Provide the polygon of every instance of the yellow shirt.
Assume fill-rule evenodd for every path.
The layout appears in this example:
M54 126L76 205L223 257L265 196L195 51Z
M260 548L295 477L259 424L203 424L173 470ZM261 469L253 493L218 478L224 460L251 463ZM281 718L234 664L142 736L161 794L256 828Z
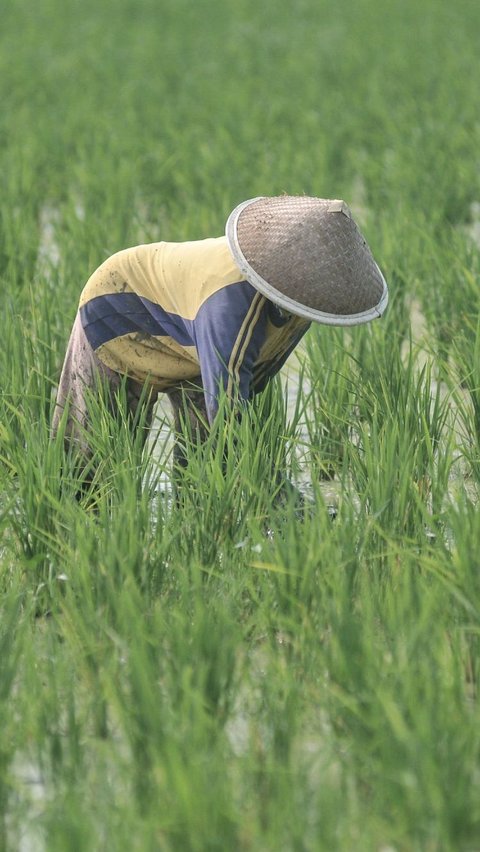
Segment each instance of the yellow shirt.
M191 380L203 383L210 420L214 417L219 387L246 399L264 387L269 378L277 372L310 324L304 320L283 313L243 278L232 257L225 237L180 243L160 242L128 248L111 256L90 277L80 297L80 315L87 338L101 361L114 370L142 382L150 382L159 390L166 390L181 381Z

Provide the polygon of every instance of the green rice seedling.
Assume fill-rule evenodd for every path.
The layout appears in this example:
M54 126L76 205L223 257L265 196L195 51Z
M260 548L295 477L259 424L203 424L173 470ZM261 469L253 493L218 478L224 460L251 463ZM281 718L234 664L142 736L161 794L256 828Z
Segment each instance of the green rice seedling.
M444 579L457 603L459 628L461 625L470 646L468 669L466 674L476 697L478 693L479 662L478 655L478 642L479 638L478 625L480 613L480 589L478 577L478 554L474 544L478 531L478 512L476 502L466 495L449 508L449 522L452 532L453 543L450 556L444 574Z
M50 345L49 307L36 309L31 299L31 314L29 322L20 319L18 314L13 312L13 305L7 303L9 322L6 327L6 349L2 350L1 367L3 383L0 405L2 410L1 457L11 504L11 530L20 547L21 558L37 577L38 584L45 582L49 575L48 552L56 551L57 521L61 524L60 494L58 490L59 474L62 463L60 445L49 441L49 427L51 400L52 351Z
M290 407L288 386L282 387L281 381L277 378L247 407L246 416L241 420L238 443L242 448L241 474L243 483L247 483L252 492L264 501L267 507L278 502L291 500L293 505L298 495L290 486L290 481L294 482L299 472L296 453L298 447L304 403L300 389L294 408ZM301 389L304 373L301 371L298 377Z
M419 507L424 504L429 506L437 518L448 490L450 469L453 462L452 419L450 398L443 393L441 385L433 381L431 367L427 364L418 372L415 368L415 359L412 349L405 364L398 349L392 352L389 360L380 358L368 373L365 362L358 361L359 378L358 409L358 445L350 445L352 465L350 472L360 493L365 495L371 489L379 489L370 507L376 517L382 516L412 532L420 522Z
M185 554L194 554L206 566L215 564L219 551L219 544L234 544L244 539L250 517L260 524L268 524L271 504L277 499L295 499L294 490L286 481L294 465L293 456L296 427L295 419L286 423L286 402L279 385L274 384L263 396L244 408L239 420L225 398L221 403L221 411L204 446L196 447L190 436L187 468L182 472L179 487L179 508L185 518L194 516L202 520L201 525L184 525L182 538Z
M408 340L406 307L402 295L394 290L394 297L387 313L380 323L369 329L356 328L345 330L328 328L324 329L311 329L306 339L306 349L308 356L305 367L309 390L305 403L305 418L310 450L310 461L319 466L320 478L339 475L342 469L345 449L352 441L356 442L356 425L361 417L358 400L362 397L362 386L384 370L389 370L392 357L400 363Z
M1 667L0 716L3 733L0 751L0 840L4 846L7 838L6 823L6 818L8 810L8 802L11 792L8 775L10 765L13 759L17 743L13 737L14 729L8 707L11 697L17 672L21 648L18 636L17 621L20 610L20 602L18 594L14 596L10 593L2 607L2 626L0 635Z
M289 752L298 771L300 765L298 749L304 734L313 753L325 753L321 738L327 736L338 766L335 777L348 776L350 788L355 787L359 814L375 799L376 828L371 821L365 831L381 834L398 843L405 830L421 844L445 831L454 839L457 820L463 812L465 836L474 836L476 815L463 805L463 794L458 796L450 813L453 822L443 820L445 804L438 805L436 785L446 759L451 772L466 755L465 749L475 725L466 708L461 712L469 731L461 747L455 736L457 713L458 658L453 658L444 628L446 611L451 611L449 597L442 585L432 585L430 572L425 570L429 554L421 561L416 548L408 549L405 539L397 545L389 543L390 554L383 562L383 575L372 569L375 558L371 545L352 554L351 565L340 562L342 546L352 534L352 527L336 526L331 531L337 542L337 559L333 545L307 557L302 553L302 566L317 558L316 618L309 619L299 600L296 612L292 606L286 618L277 610L277 623L288 628L277 640L277 654L285 656L285 692L292 689L295 673L309 692L308 710L300 735L293 719L288 722ZM275 775L268 774L263 787L264 802L275 803L274 792L282 766L278 762ZM261 656L265 689L276 687L266 655ZM303 776L295 786L305 812L307 795ZM448 770L444 770L442 802L448 797ZM332 798L335 794L335 782L327 772ZM432 618L439 627L431 644ZM352 742L359 746L358 759L352 748ZM419 711L418 701L423 701L425 713ZM339 816L336 828L345 829ZM471 772L476 759L467 761ZM272 568L269 576L282 576ZM359 831L357 821L349 831ZM433 713L431 700L439 705ZM441 722L444 714L449 718L445 725ZM315 614L315 604L311 604L310 613ZM441 814L442 829L436 825ZM352 797L350 814L355 813ZM272 755L267 747L267 762Z
M337 330L328 329L324 331L319 330L309 335L306 344L307 359L305 373L310 389L307 393L305 404L305 421L310 451L310 461L320 478L331 478L341 469L345 444L351 439L353 409L355 390L354 377L351 372L351 361L345 345L345 334Z
M195 835L204 838L208 829L205 820L210 813L212 833L223 831L230 837L227 796L216 781L216 766L222 766L221 748L218 738L217 722L228 710L224 702L233 679L230 650L237 628L225 618L221 622L208 617L200 600L195 613L185 612L180 608L170 614L164 605L155 607L145 620L143 601L134 588L125 587L116 598L117 617L112 649L120 664L110 668L111 676L100 671L100 683L104 683L114 718L114 730L129 754L131 799L129 808L155 833L196 849ZM210 786L204 783L207 758L211 761ZM200 811L194 804L195 800L203 802ZM220 809L211 809L215 800Z
M58 608L62 614L60 628L62 639L66 642L74 676L71 694L73 706L68 715L68 735L74 737L78 728L76 718L80 713L82 717L80 729L89 731L90 736L103 740L112 735L112 725L107 686L111 678L115 678L119 665L118 644L110 637L115 635L117 604L116 599L122 587L120 579L113 576L107 579L103 575L103 565L92 565L90 574L86 574L85 565L79 564L75 572L69 575L63 601ZM101 590L93 589L92 574L102 579ZM110 635L105 625L110 622ZM75 711L75 702L80 705ZM81 757L86 762L86 754Z
M325 635L323 650L328 716L331 720L341 762L358 785L359 801L370 802L390 842L401 843L403 831L420 846L439 842L443 831L453 849L460 819L465 838L474 837L477 817L470 794L468 778L475 762L467 752L469 743L478 742L473 730L475 722L462 690L458 657L453 653L445 625L451 622L453 600L444 586L433 582L426 565L440 563L427 553L424 559L403 541L397 545L390 541L390 553L384 562L382 577L371 573L368 563L372 556L371 549L365 552L354 587L349 584L346 572L338 570L331 606L327 608L330 629ZM446 804L452 794L448 778L464 760L469 768L462 778L466 785L449 808ZM469 732L461 742L456 735L459 715ZM342 741L358 745L358 754L341 748Z
M266 542L256 538L255 550L251 554L247 568L256 580L257 597L256 606L262 617L268 636L274 639L278 632L294 645L308 627L317 627L321 634L322 628L319 619L323 594L328 586L329 566L338 566L349 559L343 549L338 547L338 538L324 502L320 488L316 487L313 492L315 498L308 507L301 522L293 505L278 511L273 525L274 537ZM351 535L350 540L353 554L358 540L356 535Z
M9 460L10 471L15 478L9 484L7 492L10 504L9 519L9 534L7 542L13 549L14 556L34 587L38 589L55 580L56 571L53 566L57 564L55 556L59 553L58 537L63 525L62 508L57 488L62 462L61 454L57 445L51 443L47 440L40 444L33 442L32 451L27 453L23 447L17 449L18 455L12 455ZM24 418L19 418L17 424L25 426Z
M478 290L478 251L463 229L448 228L443 236L425 235L425 253L429 260L419 285L424 313L433 334L431 342L431 346L437 358L440 367L448 362L459 336L466 336L473 346L475 322L479 307Z
M231 412L225 410L225 416L220 415L204 446L198 446L194 435L187 439L187 467L179 474L178 491L179 508L186 520L190 515L203 522L187 529L183 544L187 552L197 557L205 565L213 565L216 561L219 546L226 538L234 542L236 535L242 535L242 497L238 475L235 469L235 461L237 450L235 440L236 422ZM192 533L196 537L200 532L201 540L197 543L189 537Z
M60 582L65 571L62 557L62 541L66 528L69 501L73 500L75 489L74 473L65 461L60 441L50 441L48 427L43 418L36 422L30 422L25 412L8 406L10 421L4 428L2 460L7 470L5 485L5 512L4 546L17 570L23 576L26 586L37 594L39 609L49 608L48 600Z
M1 212L0 251L2 279L9 284L9 289L22 289L25 281L32 282L34 275L39 242L38 213L39 206L38 163L35 149L24 144L19 151L9 147L3 158L2 194L4 199ZM19 169L19 155L22 163Z
M98 838L104 829L96 822L108 795L109 777L114 765L112 760L106 761L97 743L97 717L95 699L99 705L98 682L84 676L83 648L73 642L64 619L57 619L55 615L48 619L36 619L32 634L33 644L24 668L23 685L28 708L23 717L28 720L28 737L24 737L20 750L22 761L16 783L18 797L26 809L15 827L17 836L29 838L29 842L43 843L54 848L61 848L61 837L67 849L81 838L87 843L94 835ZM35 785L33 798L29 801L29 786L22 780L24 771ZM71 827L72 835L69 841L65 834L67 826ZM33 695L41 695L41 701L32 701ZM65 822L59 817L65 808ZM98 651L102 650L102 643L98 640Z
M176 533L169 530L166 522L169 514L168 499L159 492L158 479L163 473L168 462L158 452L153 466L148 449L143 450L144 415L140 414L137 433L133 436L130 423L118 416L113 416L102 400L91 400L90 409L95 435L91 442L93 456L89 463L94 466L88 483L82 485L82 474L77 472L72 481L78 489L81 485L80 503L84 511L73 513L68 545L64 555L77 569L72 578L73 588L78 589L78 594L94 595L98 606L109 606L115 595L115 591L128 579L137 584L147 596L161 589L168 560L169 545ZM115 403L120 413L125 402L120 393ZM73 462L78 468L79 460L73 453Z
M240 627L233 616L234 610L234 595L231 602L212 582L206 597L193 602L186 586L184 574L180 601L184 603L184 618L180 618L178 610L172 619L166 619L166 651L168 648L169 675L169 689L172 700L180 707L185 700L189 701L189 691L200 693L203 711L216 722L215 729L221 730L231 714L241 669L241 636ZM205 606L211 594L212 602Z
M479 369L480 357L480 325L477 319L465 322L461 333L457 335L452 347L452 371L450 375L450 381L453 397L457 406L460 426L459 431L459 443L461 451L477 484L479 479L480 439L480 373Z
M301 721L304 717L301 683L288 668L289 662L281 653L273 654L264 657L261 669L254 679L257 705L256 713L252 721L249 746L246 758L246 765L250 781L250 789L247 794L248 806L252 813L252 823L268 840L269 845L274 846L283 842L293 844L300 841L300 829L299 812L308 813L305 807L305 781L296 758L296 749ZM309 834L304 825L303 836ZM279 802L283 802L283 809L279 809Z

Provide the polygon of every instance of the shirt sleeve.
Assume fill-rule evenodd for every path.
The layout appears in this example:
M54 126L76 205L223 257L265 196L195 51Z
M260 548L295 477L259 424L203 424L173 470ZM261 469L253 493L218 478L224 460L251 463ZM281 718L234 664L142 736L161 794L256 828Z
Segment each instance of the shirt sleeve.
M207 412L211 424L218 409L218 394L223 389L231 399L249 400L252 392L252 380L253 368L265 338L267 318L266 304L267 300L245 280L225 287L210 296L201 307L194 322L195 342L200 363L202 380L204 388Z

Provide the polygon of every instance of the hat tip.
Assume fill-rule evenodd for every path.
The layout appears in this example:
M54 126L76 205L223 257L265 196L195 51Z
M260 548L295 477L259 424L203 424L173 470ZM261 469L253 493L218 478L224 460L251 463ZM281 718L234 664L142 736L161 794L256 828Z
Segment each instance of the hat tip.
M353 218L350 209L346 203L346 202L340 199L333 199L328 202L327 212L329 213L338 212L342 213L349 218Z

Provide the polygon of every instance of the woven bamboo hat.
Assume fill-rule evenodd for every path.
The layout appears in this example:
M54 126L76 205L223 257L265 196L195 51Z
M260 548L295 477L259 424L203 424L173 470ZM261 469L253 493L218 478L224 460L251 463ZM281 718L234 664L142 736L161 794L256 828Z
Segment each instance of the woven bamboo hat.
M308 320L335 325L356 325L381 316L388 303L387 284L347 206L343 201L301 196L260 197L246 200L234 209L227 220L226 233L228 244L238 267L254 287L279 307Z

